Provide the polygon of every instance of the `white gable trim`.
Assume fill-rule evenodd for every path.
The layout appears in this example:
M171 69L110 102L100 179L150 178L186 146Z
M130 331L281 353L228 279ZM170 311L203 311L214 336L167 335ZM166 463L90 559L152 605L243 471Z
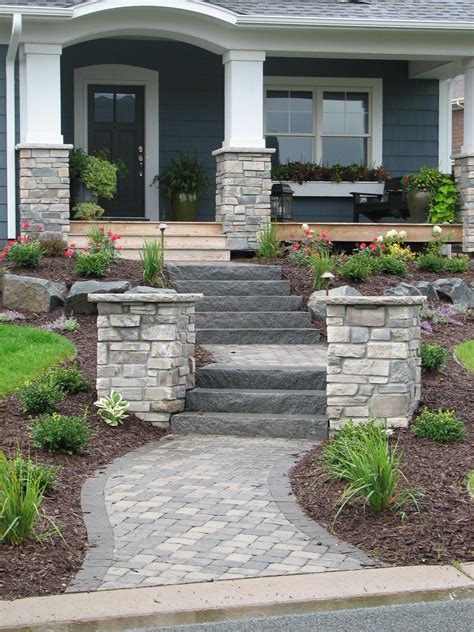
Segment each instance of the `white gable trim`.
M76 148L88 149L88 86L96 83L114 85L135 85L144 86L145 90L145 215L150 220L159 220L159 192L156 186L150 186L155 175L159 173L159 79L158 72L134 66L109 64L77 68L74 72L74 143Z

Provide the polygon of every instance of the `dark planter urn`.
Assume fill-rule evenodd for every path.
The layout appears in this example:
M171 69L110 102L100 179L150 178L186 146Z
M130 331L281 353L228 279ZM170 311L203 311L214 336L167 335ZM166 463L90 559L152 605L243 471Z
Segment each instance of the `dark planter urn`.
M174 221L191 222L196 221L197 215L197 192L186 192L176 191L171 196L171 206L173 218Z
M81 181L77 180L72 180L71 185L71 191L72 205L74 206L82 202L91 202L97 204L98 200L98 196L93 194Z
M410 216L416 223L425 223L432 197L429 192L421 190L412 190L407 193L407 204Z

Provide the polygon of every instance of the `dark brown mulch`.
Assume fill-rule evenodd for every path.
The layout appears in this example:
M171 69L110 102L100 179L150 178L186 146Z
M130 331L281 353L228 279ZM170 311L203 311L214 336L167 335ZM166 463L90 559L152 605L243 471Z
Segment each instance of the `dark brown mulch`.
M343 539L349 541L384 562L403 565L448 563L454 560L472 561L474 549L474 504L466 488L466 474L474 468L474 412L472 404L474 389L474 376L451 359L442 373L424 376L421 407L427 405L430 409L453 408L466 425L467 433L465 441L446 445L439 444L428 439L420 439L409 429L396 432L393 438L403 452L402 470L410 487L420 487L424 492L419 513L409 505L404 519L390 511L377 514L358 505L347 507L333 524L341 485L330 485L319 475L322 470L320 465L321 447L314 448L293 468L290 474L293 490L307 514ZM433 325L433 335L423 334L425 341L436 342L452 349L462 341L474 338L474 320L471 315L455 316L461 324Z
M206 349L198 345L195 345L195 353L196 369L198 369L213 363L215 362L214 356Z
M19 445L24 454L30 450L31 457L43 463L60 465L60 486L43 504L46 515L60 527L64 541L57 535L42 542L30 542L17 548L0 544L0 598L9 599L37 595L56 594L64 591L81 566L88 547L87 536L81 512L80 497L81 488L85 480L97 470L122 455L148 442L158 440L164 433L131 415L120 428L110 428L96 416L93 404L96 398L95 388L90 391L69 397L57 407L62 413L79 415L87 405L94 436L85 454L81 456L52 455L32 448L28 432L29 422L22 413L16 396L12 395L0 402L0 450L13 455ZM75 334L65 334L77 346L77 364L94 384L96 375L96 354L97 332L94 316L78 316L81 330ZM23 322L27 325L38 326L52 321L60 314L43 315L31 315ZM45 519L41 525L44 530L51 528L51 523Z

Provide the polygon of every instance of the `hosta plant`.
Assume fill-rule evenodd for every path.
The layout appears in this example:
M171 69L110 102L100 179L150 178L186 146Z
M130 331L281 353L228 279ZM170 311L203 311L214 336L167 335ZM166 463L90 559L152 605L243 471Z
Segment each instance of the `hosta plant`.
M121 394L119 392L112 390L110 396L105 396L99 399L94 405L99 409L98 414L101 418L104 421L109 425L115 427L122 423L128 416L126 413L129 407L129 402L123 399Z

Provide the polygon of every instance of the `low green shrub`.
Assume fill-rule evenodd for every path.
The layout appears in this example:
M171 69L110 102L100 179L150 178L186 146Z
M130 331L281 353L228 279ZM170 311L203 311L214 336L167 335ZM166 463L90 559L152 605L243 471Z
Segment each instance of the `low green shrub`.
M463 422L455 416L453 410L446 410L438 409L438 411L431 411L425 407L420 415L418 415L412 429L419 437L428 438L440 443L446 443L458 441L463 441L465 434L465 428Z
M38 479L45 493L54 491L58 486L58 473L60 469L60 466L49 465L33 462L29 457L26 462L22 455L18 453L13 459L15 467L17 468L17 474L19 478L23 478L25 487L28 483L28 478L27 474L31 473L35 479Z
M46 380L36 380L28 383L20 389L19 396L20 401L23 412L30 415L37 415L53 411L55 406L64 398L64 393L62 389Z
M82 372L78 369L77 364L66 368L54 368L48 373L45 379L52 385L63 391L63 393L67 395L90 390L91 386L90 382L83 376Z
M39 518L39 510L43 501L45 486L44 474L29 460L25 460L19 453L14 459L9 459L0 451L0 541L17 547L33 535Z
M383 273L400 277L405 277L408 271L406 263L400 258L393 256L387 255L383 255L377 258L374 258L374 267L376 271Z
M429 344L422 342L421 345L421 365L422 371L429 372L440 372L444 367L448 358L448 350L437 344Z
M421 270L428 272L438 273L437 274L441 273L445 270L444 257L440 255L438 255L431 253L424 253L419 256L416 261L416 266Z
M92 434L86 411L82 417L74 416L63 416L58 413L54 413L50 415L44 415L35 420L31 426L30 431L34 446L50 452L56 452L68 454L80 454L91 440Z
M100 251L91 253L81 253L76 260L76 273L81 276L88 276L101 277L106 275L113 260L113 255L107 250L105 249Z
M468 256L456 256L458 257L448 258L445 261L445 271L452 274L461 273L467 273L470 269L470 260Z
M42 244L38 241L22 241L19 239L8 246L5 256L6 261L13 263L14 266L20 268L36 268L40 266L44 256L44 250Z
M342 276L357 282L366 281L372 274L372 270L370 258L365 255L354 254L350 256L344 261L340 265L339 271Z
M282 253L282 247L276 235L276 224L269 222L262 230L259 235L258 241L259 245L256 256L262 259L271 259L280 256Z
M81 202L74 206L72 210L75 220L96 220L105 213L104 208L97 204L93 202Z

